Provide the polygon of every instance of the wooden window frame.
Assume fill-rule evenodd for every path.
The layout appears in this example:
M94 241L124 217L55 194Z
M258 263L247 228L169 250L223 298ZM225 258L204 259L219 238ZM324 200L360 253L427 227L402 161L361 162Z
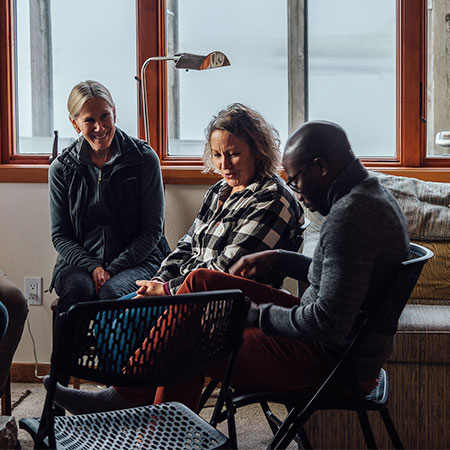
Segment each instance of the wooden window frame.
M426 100L426 0L397 0L397 154L396 158L361 158L366 167L397 175L417 177L425 180L450 182L450 158L430 158L426 156L426 126L419 114L427 108L419 103ZM3 0L0 7L0 78L2 82L0 90L0 182L47 182L48 156L15 155L16 136L15 117L14 30L12 0ZM165 184L211 184L218 179L216 174L200 174L203 165L198 157L170 157L167 150L167 119L166 62L153 62L147 68L148 116L153 118L149 126L150 140L160 159ZM145 60L151 56L164 56L166 51L166 0L136 0L137 22L137 74ZM144 135L143 116L139 111L138 134L142 139Z

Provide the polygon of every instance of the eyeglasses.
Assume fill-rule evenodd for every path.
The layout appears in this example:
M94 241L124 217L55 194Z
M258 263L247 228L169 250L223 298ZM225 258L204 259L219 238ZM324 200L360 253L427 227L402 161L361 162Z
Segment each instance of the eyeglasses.
M300 190L295 182L295 180L302 171L307 168L310 163L307 163L302 167L291 177L289 177L286 183L293 191L300 194L301 192L301 190Z

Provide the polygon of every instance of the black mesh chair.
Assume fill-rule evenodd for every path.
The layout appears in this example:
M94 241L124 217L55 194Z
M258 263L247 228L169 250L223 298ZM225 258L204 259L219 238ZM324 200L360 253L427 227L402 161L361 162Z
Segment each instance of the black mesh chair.
M229 358L212 423L217 424L216 416L226 402L231 409L231 393L228 387L231 371L241 339L249 303L239 290L220 291L133 300L88 302L75 305L66 312L58 315L55 332L56 339L51 359L50 384L41 418L23 418L18 424L31 434L37 448L78 449L170 449L181 448L210 449L236 447L233 418L230 414L229 431L232 441L186 407L176 402L115 411L74 416L55 416L54 395L57 381L73 376L105 384L129 387L161 386L200 373L201 369L217 360ZM148 323L153 326L149 332Z
M368 332L372 330L372 324L376 323L379 331L381 322L384 334L393 335L397 332L398 320L407 302L425 264L433 255L432 251L419 245L410 244L409 258L394 271L382 290L382 294L373 299L376 304L374 308L360 312L353 330L352 340L344 354L323 383L313 394L304 391L243 393L234 393L233 404L234 409L250 404L259 402L274 435L267 449L283 449L294 440L303 448L311 449L312 446L304 430L303 426L315 411L329 409L353 410L357 412L362 431L368 448L377 449L375 439L368 418L367 411L372 410L379 411L387 431L395 448L402 450L403 446L387 409L389 381L387 372L381 368L377 386L367 396L363 393L354 371L354 357L359 346ZM275 416L269 406L269 402L279 403L286 407L288 415L282 420ZM208 386L202 399L202 406L213 386Z

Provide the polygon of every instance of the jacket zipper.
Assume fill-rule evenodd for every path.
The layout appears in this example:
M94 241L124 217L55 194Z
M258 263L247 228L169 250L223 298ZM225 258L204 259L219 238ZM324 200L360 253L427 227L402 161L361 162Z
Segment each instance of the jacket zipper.
M101 184L102 180L102 168L99 168L98 172L97 185L97 201L99 205L102 200ZM102 254L103 252L102 258L103 262L105 260L106 244L105 228L103 226L102 229L102 233L103 241L102 248L103 246Z

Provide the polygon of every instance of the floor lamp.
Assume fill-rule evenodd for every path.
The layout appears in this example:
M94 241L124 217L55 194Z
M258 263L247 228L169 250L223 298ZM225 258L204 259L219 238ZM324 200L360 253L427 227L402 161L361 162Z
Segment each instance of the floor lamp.
M175 68L189 70L200 70L211 69L230 65L228 58L221 51L214 51L205 56L187 53L178 53L172 56L150 57L144 62L141 68L141 84L145 134L145 139L150 145L149 126L148 122L147 101L146 74L146 68L151 61L175 61Z

